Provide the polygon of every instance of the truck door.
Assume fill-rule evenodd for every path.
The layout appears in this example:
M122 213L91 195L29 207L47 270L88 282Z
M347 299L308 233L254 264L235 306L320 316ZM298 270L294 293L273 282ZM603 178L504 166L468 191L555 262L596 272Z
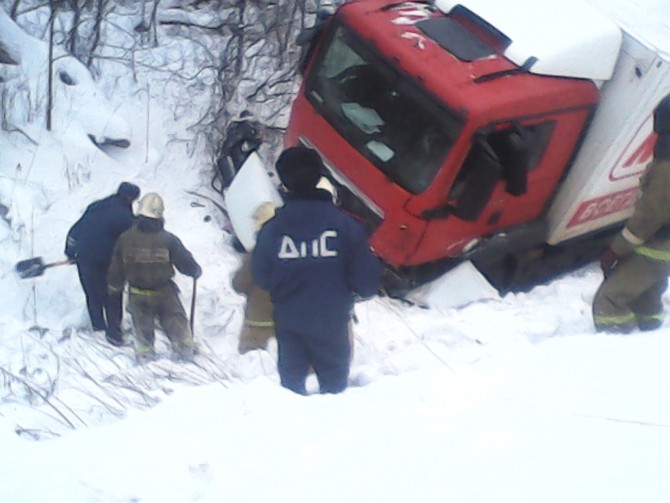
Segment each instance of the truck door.
M547 155L556 125L555 119L533 123L514 121L483 128L475 133L470 150L449 191L448 197L454 216L467 222L476 222L485 227L482 234L501 228L531 220L539 216L552 192L565 162L560 165Z

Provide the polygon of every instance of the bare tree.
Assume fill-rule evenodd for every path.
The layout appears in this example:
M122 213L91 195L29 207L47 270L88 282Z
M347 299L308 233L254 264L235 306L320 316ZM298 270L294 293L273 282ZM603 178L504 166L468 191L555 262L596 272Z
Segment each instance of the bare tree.
M185 87L184 100L188 101L192 94L189 89L197 89L213 74L215 82L209 86L211 100L209 106L202 107L203 113L190 130L194 138L204 137L210 151L213 167L224 152L227 129L235 122L243 118L254 121L262 133L263 139L270 147L279 145L285 128L286 110L295 94L301 50L294 42L299 32L315 22L317 12L325 6L334 7L345 0L222 0L206 1L196 0L163 7L160 0L50 0L49 6L59 1L58 7L49 12L47 31L51 46L59 44L99 75L98 64L113 62L126 65L133 72L150 72L154 75L164 74L168 83L178 82ZM178 40L187 40L194 49L183 53L183 63L173 62L168 69L152 63L151 50ZM18 17L40 7L39 0L0 0L0 4L6 3ZM128 23L114 20L137 18L132 32L123 27Z

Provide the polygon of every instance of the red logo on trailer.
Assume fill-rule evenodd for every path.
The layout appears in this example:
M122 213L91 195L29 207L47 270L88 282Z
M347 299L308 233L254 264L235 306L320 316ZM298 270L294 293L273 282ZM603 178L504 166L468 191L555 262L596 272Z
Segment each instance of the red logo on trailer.
M629 144L624 150L612 169L609 176L610 181L617 181L622 179L640 175L646 165L653 158L653 150L656 139L656 133L653 132L653 119L651 115L642 124Z
M586 222L598 219L608 215L622 211L628 208L634 204L637 196L637 188L632 188L603 196L586 201L581 204L569 222L567 228L583 224Z

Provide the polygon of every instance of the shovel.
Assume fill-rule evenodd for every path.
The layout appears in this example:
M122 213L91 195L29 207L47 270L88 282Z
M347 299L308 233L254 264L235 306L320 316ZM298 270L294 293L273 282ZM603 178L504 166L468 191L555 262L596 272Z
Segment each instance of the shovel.
M193 338L194 336L194 320L195 312L196 296L197 280L193 277L193 291L191 300L190 317L189 325L191 332Z
M21 261L16 264L15 269L21 279L37 277L42 275L46 269L72 263L69 259L67 259L62 261L45 264L43 261L42 257L36 257Z

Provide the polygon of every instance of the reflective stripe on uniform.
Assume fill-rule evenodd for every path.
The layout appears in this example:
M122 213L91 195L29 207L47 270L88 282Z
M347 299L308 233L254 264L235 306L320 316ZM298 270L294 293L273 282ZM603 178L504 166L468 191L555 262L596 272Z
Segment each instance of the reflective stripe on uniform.
M246 319L245 324L250 327L261 328L270 328L274 327L274 322L272 321L261 321L247 320Z
M627 314L617 316L613 316L595 315L594 320L597 325L604 326L610 326L627 325L635 321L635 314L631 312Z
M640 246L634 249L635 254L641 255L658 261L666 261L670 262L670 250L660 250L644 246Z
M664 321L665 317L665 313L661 312L661 313L646 315L639 315L636 317L640 320L649 321Z
M136 287L132 286L131 285L129 289L131 293L139 295L144 295L149 296L158 294L156 290L148 289L143 289Z
M621 231L621 236L627 241L632 244L636 246L638 246L644 243L644 240L639 238L635 235L626 227Z

